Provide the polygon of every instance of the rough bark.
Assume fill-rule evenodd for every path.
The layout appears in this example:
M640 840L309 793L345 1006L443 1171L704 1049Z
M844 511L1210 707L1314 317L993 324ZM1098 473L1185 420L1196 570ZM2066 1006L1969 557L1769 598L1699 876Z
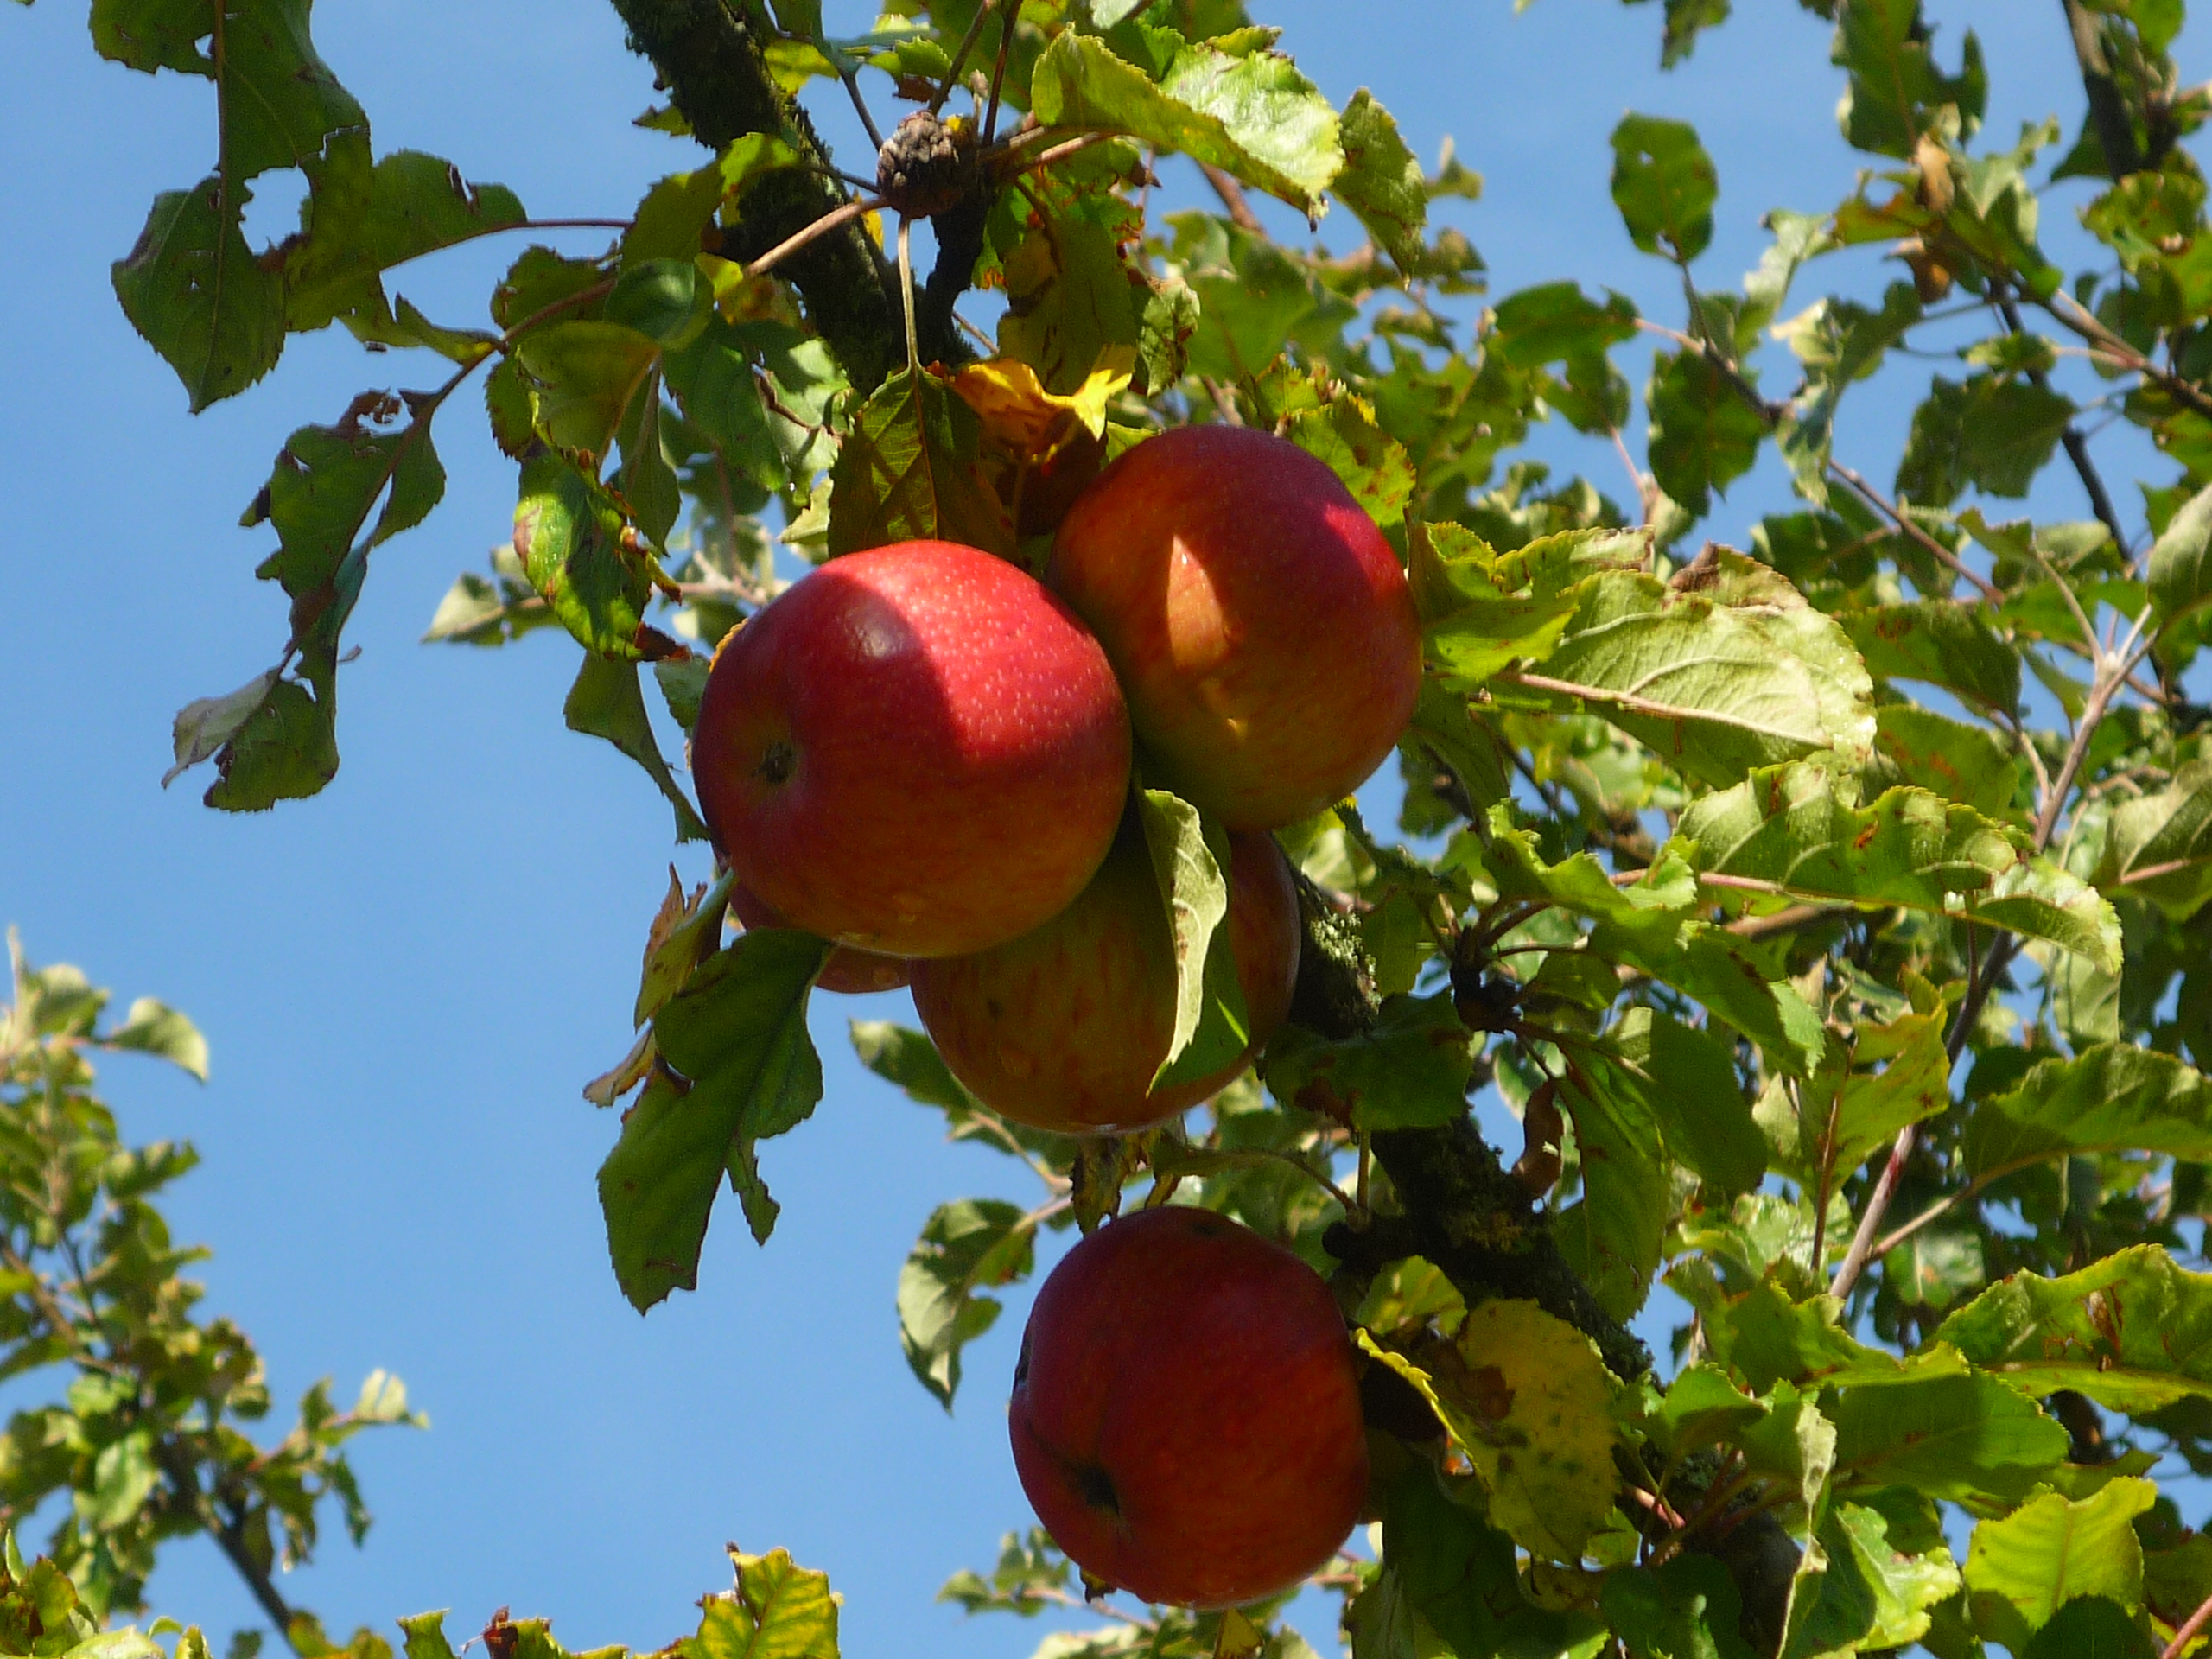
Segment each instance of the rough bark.
M716 151L750 132L779 134L817 166L770 175L746 193L742 220L724 240L724 255L741 261L756 257L846 202L846 194L831 172L830 154L804 112L772 79L752 31L718 0L613 0L634 49L649 59L696 138ZM856 222L817 240L781 264L815 324L856 388L871 391L905 356L894 274L864 227Z

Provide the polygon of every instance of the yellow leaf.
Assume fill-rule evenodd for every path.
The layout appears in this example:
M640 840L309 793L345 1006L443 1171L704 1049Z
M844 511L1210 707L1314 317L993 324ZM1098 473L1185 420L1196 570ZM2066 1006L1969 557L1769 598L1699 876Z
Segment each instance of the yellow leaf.
M1422 1343L1409 1355L1384 1350L1359 1331L1361 1346L1407 1379L1426 1397L1489 1491L1491 1519L1535 1556L1553 1561L1576 1562L1591 1535L1607 1522L1619 1481L1612 1463L1611 1379L1587 1338L1531 1302L1501 1300L1471 1309L1454 1339Z
M953 389L976 412L995 440L1034 461L1046 461L1081 429L1096 438L1103 434L1108 404L1131 380L1136 355L1131 346L1102 346L1092 371L1072 394L1048 393L1029 364L1004 357L966 366L953 376Z

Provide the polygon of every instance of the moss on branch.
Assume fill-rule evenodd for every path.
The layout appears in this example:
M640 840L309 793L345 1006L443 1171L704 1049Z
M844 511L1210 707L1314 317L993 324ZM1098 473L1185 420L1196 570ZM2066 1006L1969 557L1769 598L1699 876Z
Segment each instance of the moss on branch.
M830 153L803 110L775 84L752 31L719 0L613 0L634 50L647 57L696 138L718 152L737 137L755 132L780 135L816 167L771 174L747 192L741 222L724 238L723 253L741 262L758 257L848 200L832 172ZM817 327L856 387L871 391L905 355L894 278L878 245L856 222L819 238L781 264Z
M1623 1377L1638 1376L1652 1366L1646 1346L1607 1314L1560 1255L1548 1220L1467 1117L1440 1128L1384 1131L1373 1136L1373 1150L1402 1205L1402 1217L1381 1217L1363 1233L1344 1225L1332 1230L1325 1245L1339 1260L1369 1268L1413 1253L1432 1261L1473 1302L1501 1296L1532 1300L1592 1338L1608 1367ZM1355 927L1334 912L1309 883L1300 883L1304 940L1291 1018L1326 1037L1346 1038L1372 1023L1377 1005Z

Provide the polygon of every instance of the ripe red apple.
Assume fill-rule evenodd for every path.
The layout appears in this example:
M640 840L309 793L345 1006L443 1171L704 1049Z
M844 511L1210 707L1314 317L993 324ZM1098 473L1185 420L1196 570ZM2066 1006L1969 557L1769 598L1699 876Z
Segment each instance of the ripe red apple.
M1036 1128L1070 1134L1135 1129L1174 1116L1231 1081L1287 1014L1300 956L1298 902L1287 861L1270 836L1256 833L1230 836L1229 935L1250 1020L1251 1045L1234 1063L1205 1077L1151 1092L1151 1081L1168 1053L1175 1015L1175 967L1169 925L1142 834L1128 823L1104 864L1073 903L1040 927L990 950L912 964L912 982L917 1011L956 1077L1001 1115Z
M1009 1409L1014 1461L1026 1495L1061 1549L1086 1571L1148 1601L1213 1609L1249 1602L1290 1587L1326 1562L1357 1519L1367 1495L1368 1462L1354 1356L1343 1319L1325 1281L1294 1255L1224 1217L1200 1209L1173 1205L1141 1211L1103 1225L1067 1255L1039 1289L1025 1334Z
M833 947L816 982L819 989L853 995L895 990L908 984L909 965L904 959L867 952L846 944ZM790 927L791 924L740 883L732 887L728 906L747 929Z
M981 950L1024 933L1066 906L1103 861L1124 807L1131 750L1126 709L1100 645L1066 607L1019 568L971 547L914 541L837 558L802 579L726 639L715 654L690 750L703 816L738 881L792 925L881 955L927 957Z
M1321 810L1362 784L1395 745L1414 710L1421 673L1420 626L1403 569L1377 527L1326 464L1287 441L1253 429L1205 425L1175 429L1141 442L1113 462L1075 501L1058 529L1046 578L1096 632L1125 690L1137 739L1168 785L1235 830L1276 829Z

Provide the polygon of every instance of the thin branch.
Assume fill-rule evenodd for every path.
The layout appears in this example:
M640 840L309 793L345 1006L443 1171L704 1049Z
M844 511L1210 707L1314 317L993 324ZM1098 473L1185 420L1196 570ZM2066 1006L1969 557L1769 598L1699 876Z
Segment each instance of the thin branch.
M1201 172L1223 203L1230 221L1239 228L1254 234L1264 234L1264 227L1253 209L1239 181L1220 168L1201 162L1198 165Z
M984 23L997 10L997 0L982 0L951 59L943 84L927 107L931 115L938 115L958 83L968 57L980 35Z
M296 1656L301 1651L292 1639L291 1626L294 1614L269 1575L254 1560L245 1543L244 1514L234 1510L227 1520L217 1514L213 1501L195 1491L192 1493L202 1522L283 1640Z
M2150 643L2144 632L2149 612L2139 615L2120 656L2104 658L2059 772L2043 801L2031 840L2032 850L2039 855L2047 849L2094 735L2116 694ZM1909 1125L1897 1134L1889 1159L1868 1198L1852 1244L1830 1287L1831 1295L1847 1296L1873 1252L1882 1224L1917 1139L1917 1125ZM1955 1065L1987 999L2019 944L2016 936L2001 932L1993 942L1957 1010L1947 1043L1948 1057Z
M787 257L838 227L885 206L882 197L873 197L849 202L815 220L754 260L744 263L743 269L747 276L761 275L772 269Z
M1954 551L1937 540L1908 514L1880 493L1861 474L1831 459L1827 470L1924 550L1972 585L1990 602L2001 604L2004 595L1995 586L1964 563Z
M2180 1659L2190 1643L2212 1620L2212 1596L2208 1596L2184 1624L2177 1629L2173 1638L2163 1650L2159 1659Z
M850 67L833 57L831 60L872 145L880 153L885 142L857 85L857 78Z
M2080 0L2061 0L2092 118L2110 176L2117 181L2139 170L2143 164L2126 100L2106 58L2098 22Z
M2125 560L2128 549L2128 538L2101 474L2089 454L2086 438L2069 419L2062 433L2061 442L2090 500L2093 511L2112 536L2118 552ZM2014 301L2008 296L1998 299L1998 308L2008 331L2016 336L2026 333ZM2046 392L2050 390L2049 377L2042 369L2029 371L2030 383Z

